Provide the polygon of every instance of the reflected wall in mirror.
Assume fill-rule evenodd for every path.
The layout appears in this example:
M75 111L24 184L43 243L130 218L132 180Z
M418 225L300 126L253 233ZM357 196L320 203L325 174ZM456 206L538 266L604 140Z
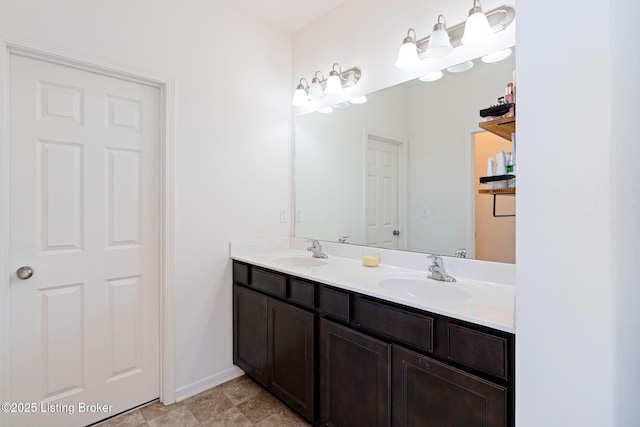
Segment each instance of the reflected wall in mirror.
M335 109L331 114L312 113L295 119L295 237L316 239L391 248L453 256L459 248L466 250L467 257L476 257L476 235L480 234L491 243L493 235L501 251L491 251L491 244L478 252L480 259L503 262L514 262L515 246L515 217L492 218L476 226L475 209L487 210L486 206L475 206L476 180L474 154L475 134L483 132L478 126L479 110L495 103L504 94L507 83L512 81L515 59L515 53L502 62L486 64L477 59L473 68L465 73L445 73L443 78L435 82L423 82L415 80L367 95L368 101L364 104ZM490 209L493 195L481 195L488 200ZM487 161L486 157L477 161L486 168ZM504 142L499 136L486 136Z

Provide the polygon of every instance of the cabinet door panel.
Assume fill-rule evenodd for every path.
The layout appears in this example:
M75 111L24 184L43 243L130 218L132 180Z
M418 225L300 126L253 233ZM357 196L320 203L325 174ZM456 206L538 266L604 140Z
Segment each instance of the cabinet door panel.
M433 426L444 427L507 427L507 389L422 355L398 346L393 346L393 389L392 394L394 426L413 427Z
M381 427L390 425L390 345L324 319L320 319L320 401L322 425L340 427Z
M245 371L247 375L263 385L267 385L267 303L268 297L264 295L238 285L234 285L234 363Z
M269 297L268 305L269 309L268 373L268 388L276 395L309 420L314 421L314 313L306 311Z

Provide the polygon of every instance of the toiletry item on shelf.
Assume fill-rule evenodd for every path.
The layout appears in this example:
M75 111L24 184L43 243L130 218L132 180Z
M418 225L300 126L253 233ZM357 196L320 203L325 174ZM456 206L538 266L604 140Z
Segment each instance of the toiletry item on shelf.
M494 176L495 161L494 158L488 158L487 169L486 176ZM493 189L495 188L495 184L494 182L491 182L487 183L487 188L489 189Z
M506 157L505 153L502 149L496 156L496 175L504 175L507 173L506 168ZM496 188L506 188L507 186L506 181L497 181L495 187Z
M377 267L379 264L380 257L378 252L372 251L365 251L362 256L362 260L363 266L368 267Z
M512 161L513 169L512 173L516 175L516 133L512 133L511 136L511 145Z

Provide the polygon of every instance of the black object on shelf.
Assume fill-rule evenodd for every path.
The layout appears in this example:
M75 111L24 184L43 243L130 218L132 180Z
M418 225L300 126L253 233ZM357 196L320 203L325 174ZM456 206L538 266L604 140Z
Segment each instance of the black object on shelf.
M496 105L480 110L480 117L494 117L501 116L509 112L510 108L516 104L510 103L500 104Z
M479 180L480 184L484 184L489 182L502 181L506 181L512 179L516 177L516 175L508 174L504 175L498 175L494 176L480 177Z

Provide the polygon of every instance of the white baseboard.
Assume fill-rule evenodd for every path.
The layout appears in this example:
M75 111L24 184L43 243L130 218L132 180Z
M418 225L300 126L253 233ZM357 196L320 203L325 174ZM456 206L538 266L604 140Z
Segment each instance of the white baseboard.
M233 367L195 382L178 388L175 392L176 402L181 401L202 392L243 375L245 372L236 366Z

